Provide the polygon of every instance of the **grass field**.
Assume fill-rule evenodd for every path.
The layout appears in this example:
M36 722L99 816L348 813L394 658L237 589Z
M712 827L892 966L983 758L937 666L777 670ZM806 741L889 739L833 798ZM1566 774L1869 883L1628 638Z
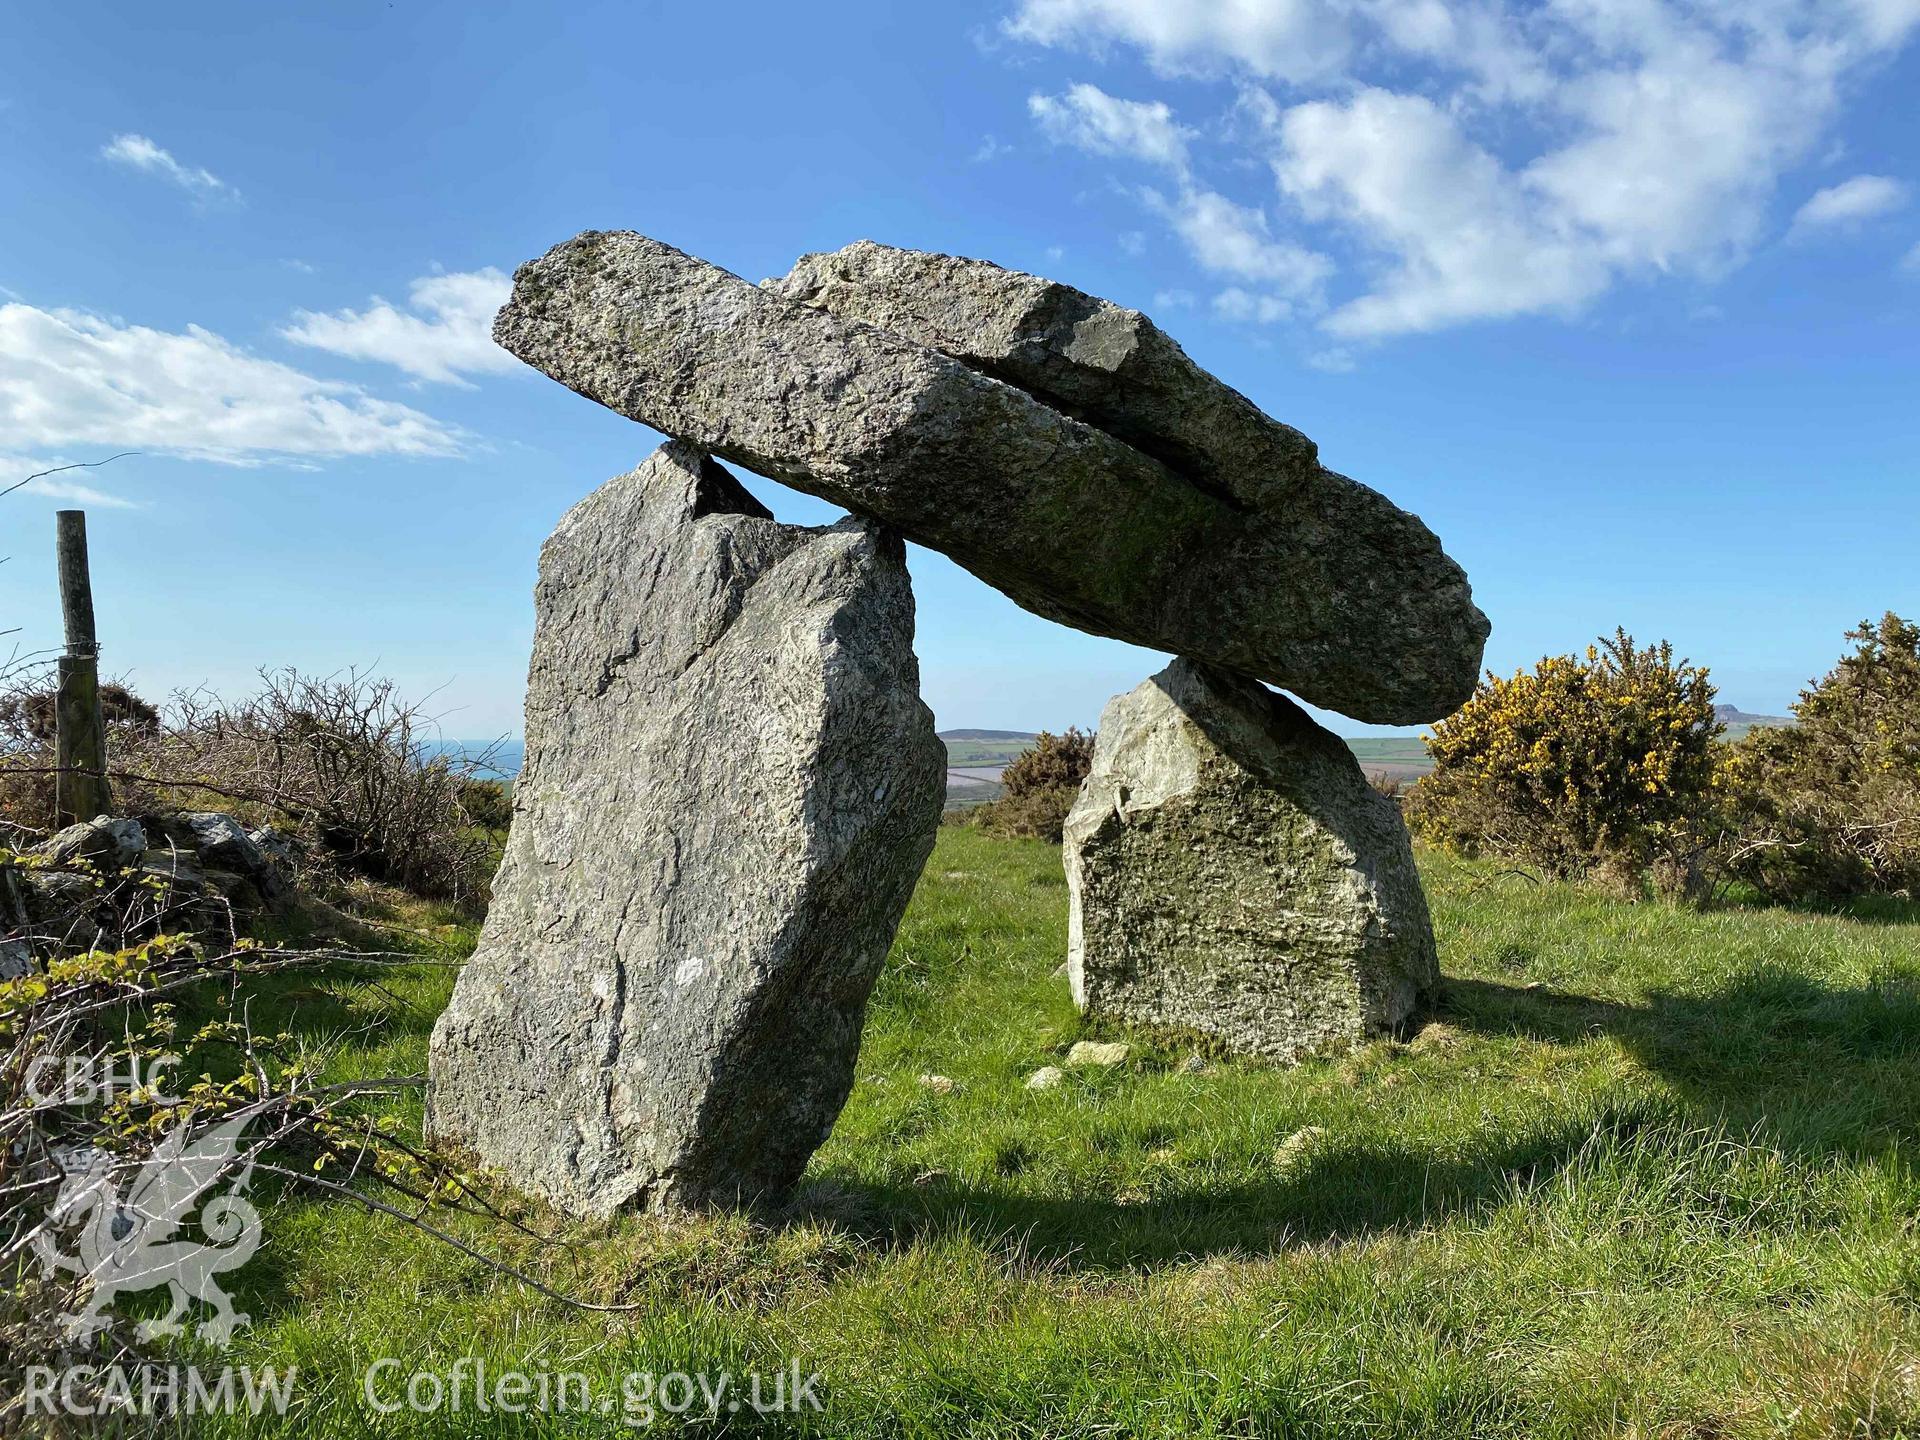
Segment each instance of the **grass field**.
M789 1213L763 1224L740 1218L582 1227L526 1216L549 1240L462 1225L466 1238L574 1295L640 1307L611 1317L570 1311L403 1227L334 1202L280 1200L266 1211L267 1244L238 1287L255 1320L228 1360L298 1365L298 1403L280 1433L351 1435L631 1434L618 1413L374 1415L361 1400L361 1369L383 1355L445 1377L461 1356L501 1369L585 1371L611 1397L629 1372L818 1371L825 1412L789 1418L794 1431L835 1435L1741 1436L1920 1435L1920 915L1892 904L1849 917L1623 905L1486 868L1423 856L1448 986L1438 1017L1409 1040L1289 1071L1218 1059L1188 1074L1185 1050L1140 1043L1128 1064L1033 1093L1022 1082L1086 1032L1055 969L1064 954L1065 896L1057 850L946 828L875 994L853 1099ZM426 968L383 990L345 980L302 1002L302 1024L345 1076L416 1071L451 974ZM749 1425L726 1412L682 1423L705 1434ZM275 1433L272 1423L225 1421L229 1433ZM944 1095L917 1083L928 1072L954 1081Z
M948 764L957 767L975 767L1007 764L1030 747L1033 742L1023 739L1015 740L948 739L944 741L948 752Z

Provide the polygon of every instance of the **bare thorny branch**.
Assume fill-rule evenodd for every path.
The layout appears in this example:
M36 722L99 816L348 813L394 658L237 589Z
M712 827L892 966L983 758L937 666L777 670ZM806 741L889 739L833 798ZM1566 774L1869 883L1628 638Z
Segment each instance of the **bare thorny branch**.
M88 462L77 462L48 469L28 476L0 490L0 499L39 479L72 470L84 468L98 468L123 458L128 458L142 454L144 452L120 452L101 460Z
M437 1211L502 1223L542 1245L555 1243L493 1205L477 1182L449 1159L388 1131L390 1123L355 1108L360 1102L424 1085L421 1075L394 1076L332 1084L316 1083L317 1057L288 1060L282 1049L291 1037L257 1037L240 986L244 980L306 966L379 970L433 962L403 952L267 949L245 944L208 950L186 943L148 947L134 965L102 965L100 974L75 973L27 991L0 985L0 1155L0 1197L15 1220L0 1243L0 1271L20 1276L23 1258L49 1228L45 1203L32 1203L61 1179L48 1162L65 1106L34 1102L24 1081L37 1057L55 1054L97 1064L112 1056L140 1053L131 1016L165 1011L164 999L192 986L227 986L229 994L223 1042L239 1052L239 1076L212 1088L203 1079L185 1101L147 1097L149 1120L116 1128L121 1136L152 1137L180 1122L204 1128L242 1114L268 1122L235 1163L387 1216L557 1303L596 1314L632 1311L636 1305L580 1300L481 1250L429 1218ZM121 1139L113 1160L122 1173L143 1162L142 1141ZM108 1035L84 1041L108 1010L129 1017L120 1040ZM344 1172L338 1181L315 1173L330 1159ZM116 1340L123 1358L137 1363L137 1349ZM316 1160L311 1170L294 1162L296 1154ZM406 1201L405 1206L380 1198L383 1190ZM79 1132L90 1144L99 1124Z

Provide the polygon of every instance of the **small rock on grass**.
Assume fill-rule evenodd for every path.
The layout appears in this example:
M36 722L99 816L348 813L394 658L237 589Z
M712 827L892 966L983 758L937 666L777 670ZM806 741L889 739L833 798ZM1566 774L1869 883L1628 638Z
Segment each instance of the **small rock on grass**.
M918 1084L933 1093L942 1095L951 1093L955 1087L955 1082L949 1077L937 1074L927 1073L918 1076Z
M1064 1077L1064 1072L1057 1066L1048 1065L1037 1069L1026 1081L1025 1088L1031 1090L1041 1090L1053 1088L1059 1084Z
M1318 1148L1328 1133L1322 1126L1310 1125L1298 1130L1284 1140L1276 1149L1272 1158L1273 1167L1277 1172L1285 1173L1295 1168Z
M1188 1056L1182 1061L1178 1068L1181 1074L1201 1074L1207 1072L1212 1068L1204 1057L1196 1053Z
M1130 1053L1130 1045L1120 1042L1105 1042L1081 1041L1075 1043L1070 1050L1066 1060L1068 1067L1085 1066L1109 1067L1124 1062Z

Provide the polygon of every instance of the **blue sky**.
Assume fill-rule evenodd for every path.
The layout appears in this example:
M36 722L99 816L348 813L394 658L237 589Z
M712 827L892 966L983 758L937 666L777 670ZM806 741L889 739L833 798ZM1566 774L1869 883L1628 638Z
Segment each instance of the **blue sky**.
M1202 363L1319 442L1325 460L1423 515L1467 568L1494 628L1486 659L1502 672L1624 625L1712 665L1724 699L1775 712L1837 655L1847 625L1888 608L1920 613L1916 376L1920 377L1919 1L1755 0L1737 7L1640 1L1004 0L984 5L196 4L10 7L0 17L0 488L45 467L136 449L140 456L39 481L0 502L0 624L28 648L56 642L51 512L77 502L89 509L105 659L150 694L203 682L234 691L261 665L376 667L434 701L449 735L517 732L537 546L570 503L646 454L656 438L493 351L484 332L513 266L583 228L636 228L757 280L859 237L973 255L1048 274L1153 314ZM924 689L943 727L1091 724L1105 698L1157 669L1157 657L1031 618L936 555L914 551ZM827 521L822 504L756 479L753 488L786 520Z

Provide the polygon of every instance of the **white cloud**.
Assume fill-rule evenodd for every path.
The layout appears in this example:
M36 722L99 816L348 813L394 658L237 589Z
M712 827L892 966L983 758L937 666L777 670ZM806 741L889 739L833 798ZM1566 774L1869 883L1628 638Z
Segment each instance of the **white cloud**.
M376 296L366 311L345 309L329 314L298 310L294 323L281 332L288 340L349 358L390 364L421 380L465 386L464 374L503 373L520 368L520 362L491 341L493 317L511 293L511 280L497 268L489 267L477 271L432 275L414 280L410 286L409 313Z
M1373 261L1360 288L1335 297L1319 322L1340 337L1373 338L1491 318L1578 311L1621 283L1677 273L1713 280L1739 264L1774 229L1781 180L1828 145L1856 77L1907 41L1920 23L1920 0L1762 0L1736 7L1707 0L1277 0L1016 0L1005 30L1032 43L1090 49L1133 46L1157 69L1232 82L1226 133L1237 167L1266 160L1277 182L1281 208L1264 212L1247 194L1219 195L1195 178L1184 178L1180 228L1200 266L1284 298L1302 293L1300 261L1294 285L1255 284L1254 266L1230 260L1235 247L1311 258L1330 280L1326 235L1343 237ZM1862 176L1814 197L1795 226L1862 220L1905 202L1906 188L1884 177ZM1186 130L1183 152L1190 176L1202 157L1199 136ZM1284 80L1285 104L1262 86Z
M1920 275L1920 243L1916 243L1906 252L1899 263L1899 269L1904 273L1912 275Z
M74 310L47 310L17 303L0 306L0 432L14 445L35 451L92 447L130 449L236 464L300 457L449 456L463 448L460 432L412 408L373 397L357 386L322 380L246 351L198 325L170 333Z
M1229 287L1214 295L1211 308L1220 319L1241 323L1271 324L1291 319L1295 310L1293 303L1282 297L1252 292L1240 287Z
M36 479L28 482L19 493L81 505L90 505L102 508L127 509L143 508L135 502L100 491L92 487L47 479Z
M1796 211L1791 229L1797 232L1856 224L1903 208L1909 196L1908 186L1890 177L1863 174L1818 191Z
M970 157L972 162L977 164L990 163L1005 154L1012 152L1013 147L1002 143L993 134L986 134Z
M1239 205L1216 192L1190 186L1172 200L1151 190L1141 192L1147 204L1166 218L1202 269L1224 277L1269 285L1295 297L1315 292L1332 272L1331 263L1323 256L1272 236L1267 218L1260 209Z
M1309 367L1330 374L1344 374L1353 372L1358 366L1351 350L1341 347L1311 353L1305 360Z
M1167 311L1191 308L1195 303L1196 298L1192 291L1181 289L1170 289L1156 292L1153 298L1153 303L1157 310Z
M203 199L224 199L237 201L240 197L236 189L206 169L182 164L168 151L143 135L129 133L116 136L103 147L100 153L108 161L159 176Z
M1653 42L1658 48L1628 68L1595 73L1572 81L1560 91L1560 110L1584 134L1526 167L1525 180L1540 196L1547 222L1581 232L1585 247L1622 272L1682 270L1715 274L1736 263L1767 226L1767 210L1781 172L1812 149L1837 104L1832 55L1822 46L1763 59L1745 56L1718 37L1684 27Z
M1023 0L1004 28L1015 37L1046 45L1071 45L1097 52L1116 41L1138 46L1156 67L1166 73L1217 73L1242 67L1259 76L1297 82L1330 77L1340 72L1352 44L1342 7L1317 0Z
M1459 72L1463 80L1458 98L1464 102L1537 101L1549 95L1555 80L1549 63L1529 45L1521 19L1506 13L1494 0L1363 0L1352 14L1377 26L1385 48Z
M1183 172L1187 163L1187 144L1193 133L1178 124L1166 103L1133 101L1114 97L1089 84L1073 84L1062 96L1030 95L1028 109L1048 139L1098 154L1129 157Z
M1375 289L1335 310L1324 323L1335 334L1356 338L1430 329L1470 319L1576 305L1604 288L1607 268L1585 246L1560 234L1537 213L1515 180L1493 157L1464 138L1451 117L1424 98L1367 90L1347 102L1313 102L1284 113L1275 174L1307 217L1344 223L1391 258Z
M1242 206L1190 180L1188 144L1196 133L1177 122L1167 104L1119 99L1088 84L1075 84L1059 98L1036 94L1029 98L1029 110L1048 138L1097 154L1125 157L1164 167L1179 178L1179 191L1172 199L1150 188L1139 191L1141 199L1168 222L1203 269L1215 274L1275 288L1279 294L1256 295L1236 286L1215 298L1215 311L1232 319L1273 321L1293 314L1292 298L1314 293L1332 271L1326 258L1272 235L1266 215L1259 208ZM1140 232L1124 232L1120 244L1131 255L1145 248Z

